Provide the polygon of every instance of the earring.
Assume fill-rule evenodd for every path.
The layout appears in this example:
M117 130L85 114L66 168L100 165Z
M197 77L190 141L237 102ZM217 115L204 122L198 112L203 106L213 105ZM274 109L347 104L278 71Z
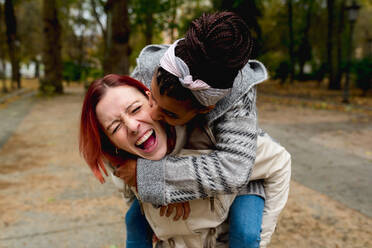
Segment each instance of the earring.
M118 155L118 151L117 147L115 147L115 151L116 155Z

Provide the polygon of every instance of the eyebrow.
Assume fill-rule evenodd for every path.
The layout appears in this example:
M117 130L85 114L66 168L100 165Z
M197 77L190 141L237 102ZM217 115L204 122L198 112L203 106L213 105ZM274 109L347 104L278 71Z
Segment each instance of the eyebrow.
M117 118L116 120L113 120L106 128L107 132L111 127L111 126L115 124L117 122L118 122ZM125 111L126 114L129 110L135 103L140 102L141 101L137 100L135 101L128 106Z

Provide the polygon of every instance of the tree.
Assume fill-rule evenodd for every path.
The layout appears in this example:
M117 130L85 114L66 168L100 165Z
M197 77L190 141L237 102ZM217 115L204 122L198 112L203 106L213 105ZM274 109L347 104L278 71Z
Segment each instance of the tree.
M109 21L108 18L105 8L106 2L102 0L90 0L91 7L91 11L92 15L94 18L101 34L100 41L98 47L96 56L98 57L101 64L101 68L104 68L105 58L106 54L108 50L108 40L107 25ZM105 24L102 23L101 18L104 16L106 20Z
M162 30L166 23L165 16L173 16L173 13L167 13L171 6L173 7L174 3L180 2L180 0L137 0L130 2L130 8L132 12L132 27L135 28L139 27L144 35L145 37L145 45L152 44L153 42L154 32ZM175 22L171 21L170 25Z
M44 30L43 28L44 33L43 56L43 61L45 69L45 74L44 78L40 82L40 91L45 94L63 93L62 74L61 43L61 31L62 31L58 16L58 11L57 0L43 0L42 14L43 18Z
M329 80L329 84L328 88L333 90L337 90L340 89L340 85L337 85L337 83L335 79L334 70L334 63L333 54L334 44L333 39L334 15L334 1L332 0L327 0L328 23L327 40L327 54L328 66Z
M107 50L105 54L104 61L103 69L105 74L111 73L124 74L128 74L129 70L129 57L130 53L129 40L130 31L128 13L128 1L124 0L109 0L106 4L105 8L107 15Z
M180 4L180 0L170 0L170 14L171 20L170 18L169 26L170 36L171 42L174 42L175 38L175 31L177 27L177 21L176 23L177 13L177 8Z
M19 35L21 41L24 41L20 43L21 62L24 63L29 64L33 63L35 66L35 78L39 78L40 72L41 55L42 51L42 46L40 45L43 41L42 28L41 5L41 0L35 0L33 1L23 1L17 5L16 13L17 12L18 29L17 31Z
M0 79L2 82L2 92L7 93L8 91L6 84L5 71L6 68L5 67L6 64L5 59L5 53L6 49L4 45L5 45L5 34L3 28L4 24L3 20L3 6L0 2Z
M342 51L343 49L343 45L342 41L345 22L344 20L345 14L345 8L346 0L342 0L339 8L338 19L337 27L336 40L336 44L337 52L336 50L337 60L337 69L336 71L334 81L335 79L335 83L334 83L336 88L341 87L341 81L343 73L342 62L344 61L343 59L343 55Z
M304 5L305 9L304 27L303 27L301 40L299 45L297 54L300 71L299 74L299 78L303 80L304 72L304 66L306 62L310 60L312 55L311 50L312 50L311 45L309 39L309 32L311 25L311 18L313 10L314 1L312 0L306 0L303 5Z
M294 74L295 73L294 70L294 41L293 22L293 11L292 0L287 0L288 16L288 21L289 39L289 63L290 69L289 78L291 84L293 82Z
M18 38L17 31L17 23L14 11L13 1L11 0L5 0L5 20L6 26L7 42L9 50L9 56L11 61L12 69L12 88L15 88L15 82L16 84L18 89L21 88L20 66L19 65L20 61L19 52L20 42Z
M62 50L63 72L63 79L68 83L71 81L79 81L87 79L88 75L87 75L91 64L94 59L92 55L91 51L95 50L97 44L95 43L97 35L97 24L93 16L88 15L90 8L91 8L90 1L82 0L71 0L64 2L60 9L61 25L63 30L62 35Z

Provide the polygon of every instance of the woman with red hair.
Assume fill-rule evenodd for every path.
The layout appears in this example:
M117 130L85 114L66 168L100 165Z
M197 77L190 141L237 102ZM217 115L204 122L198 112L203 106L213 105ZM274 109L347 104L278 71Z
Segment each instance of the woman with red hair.
M84 100L81 118L80 141L80 151L95 175L100 181L104 182L101 170L107 175L106 167L114 170L119 165L123 164L128 158L139 157L151 160L161 160L169 150L175 153L181 152L186 137L185 130L178 126L177 139L174 133L174 128L166 127L159 122L151 119L152 106L149 100L151 94L143 84L133 78L111 74L93 82L87 92ZM176 244L183 244L189 246L201 247L210 240L214 240L215 236L207 235L211 230L218 227L227 218L229 206L236 196L232 194L224 196L216 196L216 199L223 207L217 211L211 211L209 200L197 199L190 203L193 211L190 217L182 222L178 222L159 216L158 209L153 208L152 204L148 203L143 204L144 211L150 225L160 239L165 240L173 239ZM151 240L151 231L144 217L134 220L127 221L136 226L127 228L127 247L152 247ZM134 200L130 212L139 209L138 200ZM140 216L132 213L126 216ZM118 187L123 188L121 180Z
M101 170L107 175L103 160L109 161L114 166L123 164L128 158L132 158L136 155L151 160L157 160L162 158L166 154L167 144L159 143L166 139L164 137L156 139L157 136L164 136L164 127L158 122L152 120L149 114L151 112L149 108L152 107L148 103L148 99L149 89L140 82L128 76L123 76L111 74L99 79L95 80L90 86L85 96L82 108L82 112L80 126L79 148L84 158L99 181L103 184L104 180ZM138 112L131 113L133 118L134 113L142 112L145 116L138 121L143 125L138 124L141 129L133 131L137 137L144 134L143 132L150 130L151 136L156 138L152 141L161 148L155 150L158 153L152 153L140 146L134 145L134 147L127 146L131 137L118 137L117 132L121 126L119 118L108 125L108 129L101 125L100 116L112 114L115 118L120 113L120 109L114 109L114 106L120 105L115 102L124 100L128 101L132 100L136 102L131 107ZM137 96L137 99L122 99L122 92L129 92L130 97ZM119 87L123 90L114 95L110 94L110 89ZM167 125L167 130L171 136L171 128ZM145 125L148 130L143 130ZM140 91L141 95L135 94ZM126 118L128 122L130 118ZM135 132L142 132L138 134ZM173 139L170 137L169 141ZM106 100L111 102L102 101Z
M107 175L105 164L114 168L118 165L123 164L128 158L132 158L138 156L151 160L158 160L165 156L167 149L167 145L171 146L172 136L172 128L163 126L157 121L152 120L150 114L150 106L148 100L149 89L140 82L130 77L111 74L99 79L95 80L90 86L85 96L82 109L80 128L79 147L81 153L97 179L102 183L105 181L102 172ZM136 228L128 228L127 235L127 243L134 242L138 240L147 247L152 247L151 236L152 232L144 218L138 218L134 223L136 223ZM132 205L138 206L132 209L139 210L138 202L136 199ZM141 230L141 233L131 232L131 230ZM169 136L168 140L165 129L168 131ZM135 243L131 243L135 247L140 247Z

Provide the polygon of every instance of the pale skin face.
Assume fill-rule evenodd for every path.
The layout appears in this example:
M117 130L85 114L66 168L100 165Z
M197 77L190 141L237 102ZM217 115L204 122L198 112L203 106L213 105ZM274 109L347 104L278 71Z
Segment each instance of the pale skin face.
M151 84L152 95L150 95L149 100L151 105L153 105L151 116L154 120L163 120L169 124L174 126L179 125L184 125L193 119L196 115L208 113L210 111L215 107L213 106L206 107L203 109L194 109L191 103L191 100L181 101L171 97L164 95L166 94L161 95L155 78L157 77L153 76Z
M96 109L97 118L105 133L116 147L143 158L151 160L159 160L165 156L167 151L167 137L165 131L158 121L154 121L150 115L152 111L147 97L142 94L139 90L131 86L118 86L120 87L108 88L102 99L98 103ZM148 96L151 93L147 92Z

